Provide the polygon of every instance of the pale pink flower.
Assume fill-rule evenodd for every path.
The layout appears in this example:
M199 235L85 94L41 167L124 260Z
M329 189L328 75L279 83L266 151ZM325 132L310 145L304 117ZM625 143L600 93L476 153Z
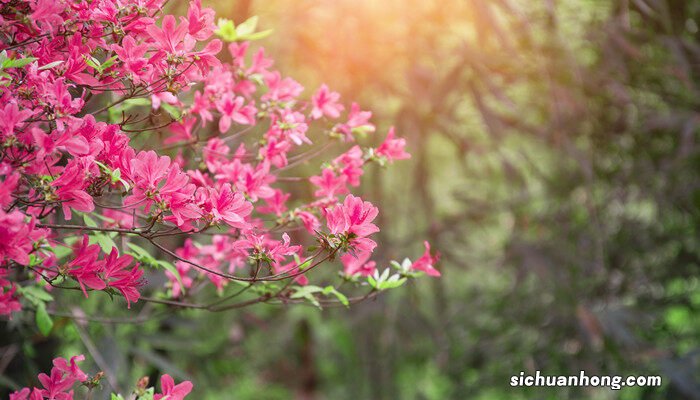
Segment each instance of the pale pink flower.
M412 156L405 151L406 140L402 138L395 138L394 127L391 127L384 142L376 149L375 153L386 158L389 161L408 159Z
M340 98L340 94L336 92L331 92L324 83L315 94L311 98L313 108L310 115L314 119L318 119L324 116L335 119L339 117L344 107L340 104L338 102Z

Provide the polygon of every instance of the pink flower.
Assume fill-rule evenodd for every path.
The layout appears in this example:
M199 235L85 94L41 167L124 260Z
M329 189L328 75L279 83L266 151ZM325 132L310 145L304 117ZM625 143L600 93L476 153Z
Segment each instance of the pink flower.
M0 133L3 136L8 136L13 135L15 128L21 123L33 115L33 111L25 109L20 111L16 103L10 102L5 104L4 108L0 110Z
M11 313L16 312L21 310L21 304L15 295L16 288L12 284L9 289L0 286L0 315L11 315Z
M83 382L88 379L88 375L83 372L77 365L77 362L85 361L85 357L82 355L72 356L69 363L65 358L54 358L53 363L54 367L65 374L72 379L76 381Z
M38 0L35 2L30 2L32 12L29 17L29 21L31 21L35 28L52 32L63 23L63 19L60 15L65 7L62 2L58 2L53 0Z
M360 237L364 237L379 231L379 228L375 225L371 223L376 217L378 214L378 208L374 206L370 203L352 195L348 195L345 199L343 205L343 209L347 214L349 219L350 227L348 231Z
M21 212L17 210L7 213L0 208L0 265L7 259L12 260L22 265L29 265L29 254L33 249L33 243L32 238L37 235L32 233L34 229L34 222L28 223L26 221L27 217Z
M222 139L218 138L212 138L207 141L207 144L202 151L203 158L209 171L213 173L217 173L222 163L228 162L228 156L230 149Z
M317 217L311 213L306 211L297 211L295 214L301 221L307 231L312 234L315 235L320 226L320 223Z
M178 227L184 230L191 229L191 222L201 217L201 210L194 202L194 195L196 190L196 186L189 182L189 176L182 172L177 164L173 164L163 185L159 190L157 198L165 204L164 211L169 211L172 215L165 216L164 220L174 222Z
M372 123L368 122L372 115L372 113L368 111L362 111L357 103L352 103L347 122L339 126L338 129L341 133L345 134L346 141L353 141L354 139L353 133L358 132L362 132L371 133L375 131L375 127Z
M190 113L199 115L201 119L202 125L209 121L213 121L213 117L210 111L211 104L208 98L200 92L198 91L195 93L192 105L190 109Z
M119 256L117 249L113 247L109 255L104 260L104 279L107 283L107 286L117 289L124 296L127 301L127 307L129 308L132 301L136 303L141 296L137 289L141 284L140 280L144 272L139 269L138 264L129 270L129 266L133 261L133 257L129 255Z
M50 376L43 373L37 377L44 388L41 392L42 395L50 400L73 400L73 394L72 389L70 392L66 393L73 385L75 381L71 377L67 377L57 368L52 368Z
M240 192L232 192L230 184L223 184L219 190L210 189L209 195L209 199L214 222L223 221L236 228L245 228L249 225L244 219L251 213L253 208L252 204L246 201L244 195Z
M347 213L341 204L339 204L330 209L324 209L324 215L326 219L327 226L331 234L337 235L345 233L348 229L350 225L349 217Z
M264 49L261 47L253 56L250 68L245 72L248 74L260 74L264 76L269 76L271 73L267 70L274 64L273 60L266 58L264 53Z
M268 87L268 92L260 98L264 101L287 102L295 100L300 95L303 90L303 86L291 78L286 78L282 79L279 72L273 72L265 77L265 82Z
M348 191L346 185L347 179L346 175L336 176L331 168L325 168L320 176L313 176L308 180L319 188L319 189L314 192L314 197L319 197L334 198L338 195L347 193Z
M360 178L364 172L362 168L364 166L363 151L359 146L353 146L352 148L335 159L332 163L340 170L341 174L347 178L348 183L352 186L359 186L360 182Z
M192 383L189 381L184 381L176 386L173 379L168 374L164 374L161 378L161 388L162 394L154 394L154 400L183 400L191 391L193 387Z
M412 263L412 269L425 272L428 276L438 277L442 275L438 270L434 268L434 264L439 260L439 252L435 256L431 256L430 251L430 245L426 240L424 243L425 249L425 253L417 260Z
M151 95L152 109L154 110L158 110L163 102L167 104L174 105L178 103L179 101L175 95L169 92L162 92L156 93Z
M189 35L198 40L205 40L211 36L215 29L214 20L215 13L213 9L209 8L201 9L201 0L195 0L190 2L187 18L188 22Z
M188 32L188 22L184 21L178 26L174 16L170 15L166 15L162 21L162 28L158 28L156 25L152 25L147 28L147 31L156 42L159 48L169 53L176 53L183 48L182 43Z
M171 159L167 156L160 157L153 151L142 151L130 163L130 176L135 186L131 195L127 197L124 201L126 205L134 205L139 204L145 201L145 208L148 209L158 192L158 186L160 182L167 174L171 165Z
M287 154L291 149L292 145L288 142L284 140L280 141L272 137L264 146L260 148L259 153L261 158L269 160L271 164L279 168L285 167L288 163Z
M51 186L55 188L55 193L62 202L61 204L65 218L69 221L72 217L71 208L83 212L90 212L94 210L93 198L85 190L88 184L86 177L92 171L96 168L91 157L84 157L71 160L62 173L57 179L52 182Z
M234 42L229 44L228 49L233 61L232 62L233 66L239 68L243 68L245 63L245 57L250 44L250 42L245 42L237 43L239 42Z
M164 140L164 144L169 144L181 142L190 142L193 138L192 132L194 125L197 120L196 118L183 118L181 122L177 122L170 126L170 130L172 135Z
M170 158L166 156L159 157L154 151L143 151L138 153L135 159L131 161L132 180L136 183L148 187L154 187L166 174L171 163Z
M68 265L69 269L67 273L77 280L85 296L88 297L86 286L95 290L102 290L107 287L100 275L103 270L103 263L97 261L100 253L100 248L98 244L89 245L89 238L84 234L82 242L74 251L74 259Z
M305 135L308 129L308 125L303 114L285 108L280 114L280 118L274 118L274 123L273 127L280 131L280 137L291 141L298 146L304 143L311 144L312 142ZM270 133L276 132L273 128Z
M110 209L104 209L102 213L103 216L112 221L105 221L105 227L114 227L130 229L134 227L134 217L130 214L118 210Z
M143 204L147 211L155 201L162 213L171 212L164 219L173 222L182 229L189 229L193 220L202 216L200 210L194 202L195 185L189 182L189 176L182 172L177 164L171 162L168 156L159 157L152 151L140 152L130 165L130 175L135 184L131 195L125 198L124 202L126 206L133 207Z
M241 179L236 182L236 187L243 192L250 198L252 202L256 202L260 198L264 199L274 196L274 190L268 185L275 181L276 177L270 173L270 166L267 161L263 161L255 167L249 165L245 168L243 168Z
M370 276L376 271L376 263L373 261L369 261L372 252L364 251L359 251L354 254L350 252L340 257L344 267L344 273L349 276L352 276L358 274L362 276Z
M290 193L285 193L279 189L274 189L274 195L270 197L265 199L267 206L265 207L258 207L258 212L263 213L276 214L274 215L281 216L287 209L285 203L291 195Z
M73 393L72 386L77 382L83 382L88 379L88 375L83 372L76 363L84 360L84 356L79 355L71 358L70 362L62 358L57 358L53 360L53 367L49 376L43 373L39 374L38 378L44 389L34 388L24 388L9 395L11 400L73 400Z
M335 92L331 92L324 83L312 97L312 102L313 108L310 116L314 119L318 119L325 115L330 118L338 118L341 112L344 108L341 104L337 104L341 94Z
M46 101L54 104L57 114L69 115L77 113L82 109L84 102L81 97L75 97L68 91L69 87L75 86L71 84L66 84L64 78L56 79L56 80L49 87L48 85L45 95L47 96ZM56 121L60 130L63 126L62 118Z
M331 234L352 234L350 244L359 250L370 252L376 247L376 242L366 237L379 231L378 227L372 223L378 214L378 209L369 202L364 201L360 198L352 195L348 195L342 204L338 204L329 210L324 208L324 213L326 217L327 225Z
M120 45L116 44L112 44L112 49L119 57L123 64L123 72L126 72L131 78L136 85L141 84L142 78L147 79L149 74L153 71L153 66L148 63L148 59L143 56L149 50L149 45L145 43L138 45L132 36L126 36Z
M12 194L16 189L18 185L20 174L15 172L8 172L0 183L0 208L6 207L12 200Z
M19 391L10 394L9 400L42 400L45 398L42 394L40 389L36 388L31 389L27 388L24 388Z
M282 236L283 240L282 242L271 240L265 235L248 234L245 239L240 241L240 247L253 249L256 254L265 254L268 258L272 260L275 265L279 265L286 257L297 253L301 250L301 246L295 245L290 247L290 240L289 235L285 232Z
M404 159L408 159L412 156L404 150L406 143L405 139L401 138L395 138L394 127L391 127L388 132L387 136L384 142L376 149L375 154L386 157L388 161L399 160Z
M257 111L253 105L244 105L244 98L235 96L231 94L226 94L221 100L216 103L217 109L221 113L221 117L219 121L219 130L222 134L229 130L232 121L244 125L255 125L255 115Z

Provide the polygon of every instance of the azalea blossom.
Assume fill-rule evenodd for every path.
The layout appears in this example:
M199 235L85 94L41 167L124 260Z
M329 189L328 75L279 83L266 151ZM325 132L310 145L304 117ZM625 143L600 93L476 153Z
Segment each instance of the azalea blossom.
M361 185L368 164L408 158L405 139L395 138L393 127L377 150L370 148L361 134L375 131L370 113L355 103L342 105L340 95L325 85L306 96L302 84L278 71L265 49L240 37L227 45L232 60L222 63L218 56L228 35L214 25L215 13L197 0L190 0L184 16L168 15L164 0L90 1L16 0L2 7L0 48L4 58L0 84L0 143L0 315L12 317L29 309L36 314L40 334L47 334L42 312L52 313L75 306L70 301L93 301L101 291L123 299L127 309L144 301L173 302L179 306L213 310L234 305L229 282L239 281L261 296L256 302L315 301L334 293L343 299L334 282L310 297L298 298L300 285L315 284L311 267L324 263L343 272L326 276L369 277L377 267L369 258L375 246L377 207L351 193ZM9 395L12 400L72 399L80 384L91 385L97 381L78 367L84 356L54 360L53 368L37 378L41 386L22 388ZM154 399L181 400L192 390L191 382L176 383L166 374ZM436 276L436 259L427 252L412 267ZM216 293L226 300L212 305L195 304ZM64 288L79 289L83 300L63 296ZM273 292L262 282L282 281ZM363 291L362 281L347 290ZM98 315L100 308L88 308Z
M245 100L241 97L237 97L230 94L224 96L217 104L217 108L221 115L219 122L219 131L223 133L228 131L232 122L244 125L251 125L255 124L255 114L257 111L253 105L244 105Z
M336 92L331 92L327 86L324 83L312 97L312 104L313 108L311 112L311 117L314 119L318 119L324 116L335 119L339 117L344 108L342 104L339 104L340 94Z
M324 211L328 228L331 234L337 235L342 234L346 235L351 234L350 244L355 248L361 251L368 252L372 252L376 246L376 242L367 237L380 229L372 222L378 214L378 209L370 203L352 195L348 195L343 202L330 209L325 209Z
M331 168L325 168L320 176L316 176L309 178L310 182L317 186L319 189L314 192L314 196L319 197L324 197L333 198L340 194L344 194L348 192L346 185L347 177L344 175L337 176Z
M410 154L405 151L406 141L402 138L395 138L394 127L391 127L388 132L385 141L376 149L375 154L385 157L390 161L406 159L411 158Z
M372 252L364 251L354 252L356 253L349 252L340 257L344 267L344 273L349 276L352 276L358 274L361 276L371 276L376 270L376 262L369 260Z
M173 379L168 374L164 374L161 378L161 394L154 394L154 400L183 400L191 391L193 387L192 383L189 381L184 381L176 385L175 384Z
M434 268L435 263L439 260L439 253L433 256L430 253L430 244L426 241L424 243L425 251L423 255L418 259L412 263L412 269L425 272L428 276L438 277L442 275L438 270Z

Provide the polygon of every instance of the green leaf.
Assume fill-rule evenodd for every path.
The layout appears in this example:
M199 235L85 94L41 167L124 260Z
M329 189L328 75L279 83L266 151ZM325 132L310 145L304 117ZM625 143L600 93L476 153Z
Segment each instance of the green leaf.
M377 288L377 282L375 278L371 275L367 277L367 280L371 287L376 288Z
M83 57L87 65L99 72L102 72L101 67L101 62L97 59L96 58L89 55L83 55Z
M73 250L68 246L66 246L62 244L58 244L48 249L53 252L58 260L60 260L64 258L73 253Z
M150 98L138 97L136 98L131 98L124 101L123 104L130 106L150 106L151 102Z
M91 240L89 241L92 243L97 243L104 253L111 253L112 249L117 247L111 236L103 233L97 232L90 236Z
M355 135L362 137L372 132L373 132L372 126L370 125L363 125L356 127L352 128L351 132Z
M25 58L12 60L6 68L20 68L25 66L37 60L37 58L32 57L29 57Z
M297 254L293 254L295 262L298 266L299 270L302 271L310 266L312 261L312 258L310 258L302 263L300 258Z
M249 41L262 39L272 34L273 30L269 29L255 33L259 20L258 16L254 16L237 26L231 20L225 19L219 19L217 24L218 28L216 34L227 42L242 41Z
M141 261L151 264L157 264L157 262L149 252L141 247L133 243L127 243L127 246L133 251L132 255Z
M39 71L50 69L55 67L59 65L65 61L62 60L58 60L44 65L38 68Z
M308 285L306 286L296 287L295 289L295 293L293 293L290 297L294 299L297 298L303 298L310 294L321 292L323 292L324 289L320 287L312 285Z
M38 59L33 57L28 57L20 59L13 59L7 58L6 53L3 53L2 57L0 57L0 69L11 68L18 68L23 67Z
M236 34L240 37L252 34L255 30L257 26L259 17L257 16L253 16L248 19L236 27Z
M130 186L127 181L123 180L125 179L120 178L119 181L123 186L126 193L127 192L130 190Z
M101 65L101 71L103 71L108 68L114 64L117 58L117 56L115 55L106 60Z
M0 52L0 69L3 69L5 64L6 60L8 60L7 52L6 50L2 50L4 51Z
M38 328L42 335L47 336L49 335L53 327L53 322L46 309L45 305L41 304L36 311L35 320Z
M154 398L154 388L152 387L150 388L148 388L144 394L138 397L138 400L153 400Z
M86 214L84 214L83 217L84 222L86 226L94 228L97 228L98 226L98 225L91 217Z
M121 172L119 168L117 168L110 174L110 178L112 183L116 183L120 181L121 179Z
M313 304L317 307L321 308L321 305L313 294L319 292L323 292L324 289L317 286L311 285L300 287L295 288L295 292L289 297L293 299L298 299L303 298L307 300Z
M379 285L379 289L382 290L393 289L401 286L405 283L407 279L405 278L398 279L399 277L395 275L391 277L393 278L397 278L397 279L392 279L386 280L388 281L383 282Z
M112 393L111 396L110 400L124 400L124 399L120 394L116 394Z
M332 286L327 286L324 290L324 294L329 295L327 294L331 294L335 296L344 306L349 307L349 301L347 297L342 293Z
M181 118L181 110L174 106L170 104L166 103L161 103L161 108L163 108L173 119L178 120Z
M178 282L182 292L185 293L185 287L182 281L181 276L179 272L175 266L171 263L163 260L157 260L157 265L158 265L162 267L171 273L175 276Z
M235 25L231 20L220 18L217 23L218 27L215 33L225 41L230 42L236 41L237 35Z
M21 288L21 292L24 297L29 301L38 306L43 303L53 301L54 299L51 295L42 288L35 286L29 286Z
M258 40L265 38L269 36L273 33L274 29L268 29L266 30L254 33L247 35L244 36L243 39L251 41Z
M114 106L110 107L108 111L110 120L114 122L118 121L121 117L123 112L135 107L142 106L150 106L151 102L150 98L138 97L128 99Z

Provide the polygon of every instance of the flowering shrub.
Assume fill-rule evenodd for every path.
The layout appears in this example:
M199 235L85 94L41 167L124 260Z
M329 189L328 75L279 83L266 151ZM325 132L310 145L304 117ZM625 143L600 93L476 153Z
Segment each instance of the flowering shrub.
M103 375L102 371L91 377L84 373L77 364L86 358L82 355L72 357L69 361L63 358L57 358L53 360L53 367L49 375L43 373L39 374L38 379L42 387L24 388L11 394L8 400L41 400L45 399L70 400L74 399L74 388L78 383L91 391L98 385ZM156 393L155 388L148 387L148 378L144 377L137 384L130 398L141 400L182 400L192 391L192 382L186 381L176 385L170 375L164 374L161 378L161 393ZM113 394L111 400L125 400L121 395Z
M268 32L255 32L255 17L238 26L224 19L214 26L214 12L193 0L185 18L162 14L164 0L116 1L9 0L0 4L0 288L0 314L9 317L25 308L35 312L38 329L46 335L52 330L53 295L57 289L81 291L86 299L101 291L124 298L127 309L144 300L176 307L221 311L262 302L276 303L351 304L423 274L440 276L434 265L438 258L428 251L416 262L393 263L395 274L369 260L377 245L372 235L380 230L373 222L380 211L374 205L350 193L359 185L366 166L408 159L404 142L391 129L379 148L362 147L357 140L375 131L369 113L353 102L348 108L325 84L305 101L302 85L272 69L273 64L262 48L252 51L250 43ZM39 377L45 389L24 390L14 398L71 398L69 387L88 378L72 362L70 371L59 358L50 376ZM312 270L338 258L343 266L336 279L361 293L350 296L340 292L337 284L325 278L312 282ZM162 269L167 278L165 286L148 285L144 277ZM321 164L314 176L291 176L306 169ZM163 382L163 389L185 394L167 378ZM207 281L218 298L205 302ZM237 303L233 298L252 295Z

